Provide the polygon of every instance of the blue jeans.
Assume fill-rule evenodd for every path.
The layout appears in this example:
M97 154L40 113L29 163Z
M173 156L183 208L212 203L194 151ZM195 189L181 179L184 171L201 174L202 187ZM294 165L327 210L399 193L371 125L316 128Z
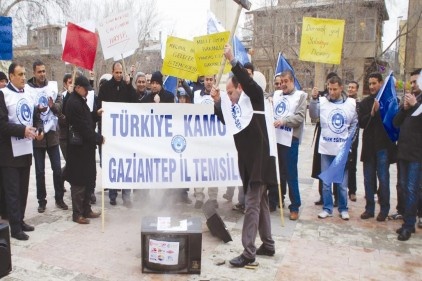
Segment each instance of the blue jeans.
M122 197L123 201L130 201L130 199L131 189L122 189ZM115 200L117 197L117 189L109 189L109 199L111 200Z
M63 190L61 168L60 156L60 152L59 145L54 146L45 148L33 148L33 154L35 162L36 179L37 195L38 202L43 204L47 203L46 198L45 171L45 157L47 152L50 160L51 166L53 173L53 184L55 192L55 200L59 201L63 200Z
M298 171L297 167L298 161L298 156L299 140L293 137L292 142L290 147L279 144L277 144L279 161L279 167L280 183L282 188L288 186L289 190L289 198L291 203L289 206L290 212L298 212L301 205L301 201L299 189L298 178ZM276 197L278 201L278 191L276 188ZM282 189L283 198L286 191Z
M421 164L421 162L410 162L403 160L399 160L400 170L400 177L401 183L399 184L403 187L405 204L404 216L404 220L403 227L408 229L412 229L415 227L417 211L418 204L419 183Z
M338 206L338 210L340 213L344 211L348 211L347 201L348 187L347 189L348 181L348 171L346 168L343 176L343 180L341 184L337 183L333 183L334 186L337 187ZM323 182L322 192L323 204L323 210L327 211L329 214L333 214L333 200L332 191L331 187L332 183ZM321 154L321 171L324 171L328 169L330 165L333 161L336 156L330 155Z
M390 185L389 181L390 177L389 172L389 165L388 153L386 149L375 152L377 156L369 161L363 162L364 181L366 202L365 211L372 215L375 213L375 209L374 190L376 190L377 180L377 176L379 181L379 190L380 214L387 216L389 212L390 206Z

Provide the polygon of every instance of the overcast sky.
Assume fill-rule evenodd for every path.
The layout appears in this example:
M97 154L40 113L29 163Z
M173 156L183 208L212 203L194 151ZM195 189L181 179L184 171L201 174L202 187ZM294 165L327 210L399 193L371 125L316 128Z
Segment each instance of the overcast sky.
M191 39L195 36L207 34L206 33L207 10L209 10L209 0L185 0L181 1L171 0L157 0L157 6L160 17L164 19L162 25L162 29L163 33L187 39ZM383 48L387 47L391 41L395 39L398 25L398 17L402 16L404 20L407 18L408 2L407 0L385 0L390 20L385 22L384 29ZM249 0L252 4L252 10L259 8L262 4L264 0Z

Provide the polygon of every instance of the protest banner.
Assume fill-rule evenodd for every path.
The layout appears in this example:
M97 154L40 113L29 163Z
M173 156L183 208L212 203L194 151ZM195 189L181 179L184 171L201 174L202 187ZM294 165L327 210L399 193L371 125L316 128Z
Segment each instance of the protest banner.
M166 75L174 76L175 77L189 80L196 81L198 76L197 67L195 57L195 52L194 45L193 41L188 40L170 36L167 39L165 56L163 62L162 73Z
M98 40L96 34L79 26L69 22L67 27L67 31L64 49L63 48L62 60L80 67L90 70L92 71L95 60L97 45Z
M13 58L13 42L12 23L12 18L10 17L0 17L0 60L12 60Z
M224 45L229 41L230 32L226 31L226 32L215 33L208 35L197 37L194 38L195 52L195 56L197 64L199 75L213 75L218 73L220 69L221 63L221 59L224 52ZM223 73L229 73L231 68L230 62L226 62L226 64Z
M98 30L101 44L105 60L116 56L121 59L133 53L131 51L135 50L139 47L138 42L138 38L137 33L135 29L135 24L131 15L131 11L124 11L124 12L105 18L98 26Z
M181 188L231 186L237 186L242 185L238 170L237 153L232 135L227 132L226 128L213 113L213 106L209 104L146 104L112 103L103 102L102 133L106 140L103 146L102 163L102 188L119 189L123 188L138 189Z
M343 20L319 18L303 17L302 32L299 60L331 64L340 64L341 60L343 41L345 21Z

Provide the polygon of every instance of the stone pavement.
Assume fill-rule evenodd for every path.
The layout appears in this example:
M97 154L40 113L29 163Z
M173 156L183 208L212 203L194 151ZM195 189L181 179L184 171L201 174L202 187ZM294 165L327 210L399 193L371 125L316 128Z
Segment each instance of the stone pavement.
M46 213L38 214L35 186L35 177L33 171L31 178L26 221L36 227L35 231L28 233L31 238L27 241L12 240L12 254L13 272L2 279L6 281L29 280L65 280L69 281L100 280L228 280L373 280L422 280L422 229L418 229L408 242L398 242L395 229L400 227L401 221L378 222L374 219L362 220L358 217L364 210L364 194L361 162L358 167L358 202L349 202L351 220L342 221L335 210L334 217L321 220L316 217L322 209L312 203L318 198L317 181L310 178L312 158L312 136L314 127L307 123L305 135L299 154L299 175L302 204L299 221L288 220L288 208L284 209L284 226L281 225L280 212L271 213L273 237L276 243L276 253L274 257L257 257L259 265L256 269L232 268L227 261L241 253L242 249L240 238L243 219L242 214L231 210L232 204L222 198L226 188L221 188L219 194L219 212L230 232L233 241L226 244L211 235L206 225L206 220L201 211L194 209L192 205L170 204L157 192L149 202L137 203L130 209L123 206L120 195L116 207L110 206L106 192L105 209L105 227L102 233L101 219L92 219L90 225L79 225L71 221L71 210L63 211L54 206L54 202L51 170L46 175L48 187L48 201ZM203 222L202 270L200 275L185 275L141 274L140 238L141 217L148 215L163 216L201 217ZM395 212L396 198L396 166L391 166L391 213ZM101 208L101 180L97 184L97 194L98 202L94 208ZM65 202L70 205L70 191L65 194ZM226 260L224 265L216 265L217 260ZM101 179L101 170L98 168L98 179ZM193 200L193 190L189 194ZM257 246L261 245L258 237Z

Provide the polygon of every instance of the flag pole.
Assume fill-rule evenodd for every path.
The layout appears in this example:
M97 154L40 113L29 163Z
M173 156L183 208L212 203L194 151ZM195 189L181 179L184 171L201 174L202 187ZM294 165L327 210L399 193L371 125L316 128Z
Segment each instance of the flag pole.
M284 214L282 202L282 198L281 185L279 171L279 165L278 152L276 151L275 159L276 163L276 173L278 190L279 200L281 225L284 227L285 225L284 218ZM272 101L269 100L271 112L272 117L273 116L274 110ZM272 134L273 138L273 142L277 145L276 136L275 138L275 134L276 133ZM269 129L268 127L267 130Z

